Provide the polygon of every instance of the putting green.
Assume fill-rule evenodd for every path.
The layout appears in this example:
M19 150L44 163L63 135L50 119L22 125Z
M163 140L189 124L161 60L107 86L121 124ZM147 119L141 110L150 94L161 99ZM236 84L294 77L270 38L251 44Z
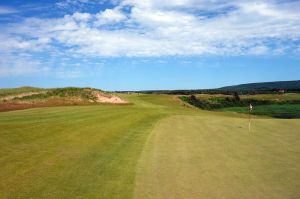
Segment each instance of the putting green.
M252 123L252 132L248 132L248 120L244 119L215 116L174 116L162 120L158 123L147 142L139 162L136 180L135 198L250 198L299 198L300 176L300 158L299 154L300 150L300 120L255 119Z

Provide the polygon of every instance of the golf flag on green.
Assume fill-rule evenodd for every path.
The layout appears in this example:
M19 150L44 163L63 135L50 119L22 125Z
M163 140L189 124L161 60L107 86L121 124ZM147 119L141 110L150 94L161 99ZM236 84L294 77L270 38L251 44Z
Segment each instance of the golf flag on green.
M249 105L249 133L251 130L251 114L250 113L253 109L253 107L251 103Z
M253 109L253 107L251 103L249 105L249 111L252 111Z

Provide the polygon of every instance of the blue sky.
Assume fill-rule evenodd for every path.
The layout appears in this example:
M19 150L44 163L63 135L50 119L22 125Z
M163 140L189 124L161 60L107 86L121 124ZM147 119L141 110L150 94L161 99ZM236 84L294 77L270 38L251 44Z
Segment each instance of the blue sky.
M0 0L0 87L16 87L24 85L42 87L87 86L110 90L186 89L213 88L242 83L300 79L300 5L300 1L288 1L270 0L252 1L236 0L230 1L220 0L216 1L200 0L174 0L170 2L157 0L41 0Z

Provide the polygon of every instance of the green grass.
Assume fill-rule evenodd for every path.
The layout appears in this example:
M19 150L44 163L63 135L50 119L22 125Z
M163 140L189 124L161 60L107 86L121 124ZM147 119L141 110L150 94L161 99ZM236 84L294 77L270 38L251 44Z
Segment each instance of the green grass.
M289 93L279 94L276 93L272 94L265 94L247 95L240 95L240 98L243 99L262 100L269 100L278 102L283 101L300 101L300 93ZM232 99L232 95L214 94L197 94L196 96L197 98L205 100L215 98L219 98L223 99L227 97Z
M241 95L241 99L248 99L265 100L282 101L300 101L300 93L286 93L282 94L268 94L250 95Z
M148 131L152 124L160 118L161 114L148 111L119 107L95 107L60 108L42 109L1 114L1 160L1 178L0 192L3 198L31 198L56 198L93 197L107 198L112 195L120 195L124 198L130 197L132 185L134 181L134 171L135 163L146 139Z
M201 109L210 110L215 110L231 112L248 113L248 108L250 103L256 108L251 112L252 114L269 116L279 118L300 118L300 93L286 93L284 94L270 94L248 95L241 95L239 100L234 100L233 96L225 95L216 95L200 94L195 97L191 96L180 96L181 100Z
M300 104L274 104L270 105L263 105L255 106L252 112L250 113L257 115L264 115L281 118L300 118ZM248 113L248 107L229 107L220 109L217 110L234 112L244 113Z
M135 104L126 106L112 105L105 105L41 108L0 113L0 198L171 198L233 198L299 198L300 174L300 142L300 120L261 119L257 118L253 119L252 131L249 135L247 119L244 115L225 112L210 112L179 105L173 96L159 95L141 95L133 94L121 96Z
M169 108L150 102L155 100L150 96L134 97L136 103L142 102L134 106L117 106L112 105L45 108L0 113L0 194L0 198L99 198L110 198L114 196L118 198L130 198L133 192L136 164L152 126L162 117L170 114L173 101L165 96L160 96L162 102L171 102Z
M299 198L300 194L299 188L300 184L300 170L299 166L300 160L300 143L299 134L300 124L299 120L254 119L250 134L248 131L248 119L236 118L213 115L202 114L198 116L191 116L185 115L169 117L160 121L152 132L147 142L138 165L136 181L135 198L141 198L145 199L152 198L222 198L242 199L265 198Z

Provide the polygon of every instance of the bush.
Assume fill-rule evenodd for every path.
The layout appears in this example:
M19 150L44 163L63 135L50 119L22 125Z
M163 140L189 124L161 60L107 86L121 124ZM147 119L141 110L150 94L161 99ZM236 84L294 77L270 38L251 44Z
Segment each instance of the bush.
M181 96L180 99L190 104L199 108L207 110L211 110L229 107L245 107L249 105L250 103L253 105L266 105L273 104L276 102L272 101L265 100L245 99L241 99L235 95L234 96L233 98L227 97L226 98L222 97L212 97L208 99L198 99L196 96L192 95L188 97L186 96Z

